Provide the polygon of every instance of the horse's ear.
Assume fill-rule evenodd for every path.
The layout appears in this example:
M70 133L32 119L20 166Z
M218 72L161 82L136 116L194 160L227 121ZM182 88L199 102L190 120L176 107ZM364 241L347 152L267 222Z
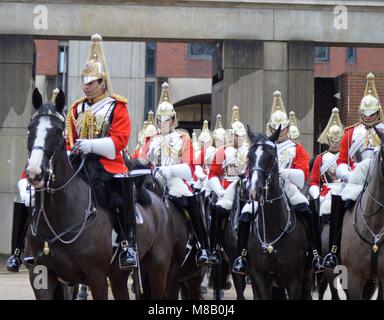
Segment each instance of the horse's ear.
M42 104L42 97L38 89L39 88L35 88L33 92L32 99L32 103L35 109L38 110Z
M57 95L55 100L55 104L57 112L61 113L65 105L65 96L64 92L60 89L58 94Z
M247 134L252 144L254 144L256 140L256 136L249 125L247 123Z
M384 127L383 129L382 125L378 126L375 126L374 129L377 134L378 135L380 139L382 144L384 144Z
M269 138L270 140L275 143L278 139L281 131L281 126L280 124L278 128Z

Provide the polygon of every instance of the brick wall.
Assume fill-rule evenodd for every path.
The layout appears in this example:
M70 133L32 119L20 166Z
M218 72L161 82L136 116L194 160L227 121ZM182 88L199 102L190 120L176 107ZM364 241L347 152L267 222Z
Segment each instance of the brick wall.
M35 40L36 56L36 74L38 75L57 76L58 52L58 40Z
M358 108L363 97L366 83L366 72L359 72L357 73L345 73L341 75L335 79L337 85L340 89L341 98L338 102L338 106L340 110L340 114L341 120L345 126L352 125L358 121ZM379 96L383 102L384 96L384 72L375 72L375 82L377 90Z
M316 62L314 70L315 77L336 77L343 73L367 72L384 72L384 48L356 48L356 63L346 63L346 47L329 47L329 60L326 62Z
M156 66L156 73L157 77L182 78L212 78L212 60L202 60L190 59L188 56L188 43L161 43L157 43Z

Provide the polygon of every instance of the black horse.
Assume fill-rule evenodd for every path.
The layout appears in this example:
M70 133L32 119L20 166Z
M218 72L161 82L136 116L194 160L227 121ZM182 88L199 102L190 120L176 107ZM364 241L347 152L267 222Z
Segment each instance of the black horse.
M303 223L297 219L280 184L278 164L277 151L275 143L280 133L280 128L270 137L260 133L256 135L248 127L248 135L251 141L251 146L248 153L247 178L246 188L249 195L249 201L258 201L258 208L256 217L252 225L248 243L249 269L254 297L260 299L271 299L273 295L273 287L277 286L285 289L288 299L296 299L309 298L310 294L311 281L310 262L307 256L309 246Z
M80 176L80 169L75 171L68 159L64 134L65 120L61 113L65 103L65 97L61 90L57 96L55 103L43 103L40 94L36 88L33 94L33 105L37 111L30 121L28 136L29 163L26 171L29 182L36 188L36 204L30 230L27 235L27 250L34 258L34 265L29 266L30 281L37 299L52 299L60 281L72 285L81 283L89 286L94 299L108 299L108 287L107 276L110 280L113 296L117 299L129 299L127 280L130 271L121 271L112 246L112 234L115 217L102 205L94 207L93 195L89 183ZM137 239L140 262L143 272L147 273L151 280L151 298L161 299L165 297L167 277L173 251L173 225L165 205L154 193L147 192L149 201L146 205L136 204L136 208L141 214L143 222L137 225ZM34 285L36 275L33 271L36 265L44 266L47 271L47 288L40 289Z

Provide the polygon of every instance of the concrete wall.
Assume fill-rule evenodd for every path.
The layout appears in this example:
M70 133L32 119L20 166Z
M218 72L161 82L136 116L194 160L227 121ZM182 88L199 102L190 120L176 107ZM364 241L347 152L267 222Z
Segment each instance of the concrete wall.
M105 42L104 40L103 45L108 71L110 75L114 93L125 96L128 100L128 107L131 120L131 136L129 146L130 152L135 147L138 131L142 125L144 109L145 75L145 43L141 42ZM69 41L68 74L68 91L67 102L69 106L76 100L84 96L82 91L81 78L80 74L87 58L90 41Z
M382 1L317 1L311 0L291 1L287 0L271 1L221 1L217 0L183 1L149 1L83 1L79 4L76 0L50 0L49 2L15 1L0 2L0 34L24 34L42 36L88 38L93 32L101 32L103 36L115 39L205 39L210 40L225 39L279 41L309 41L335 43L374 44L383 47L384 33L377 30L383 30L384 22L384 5ZM334 8L342 3L347 7L348 23L345 28L335 28ZM36 7L42 4L46 7ZM44 25L44 19L48 22Z
M212 88L212 79L192 78L169 78L168 81L170 86L173 102L174 104L187 98L199 95L206 94L211 94Z
M10 253L11 245L12 211L13 201L16 195L17 189L17 183L26 160L26 130L31 114L32 106L31 102L32 90L33 37L25 36L0 36L0 99L1 103L0 114L0 203L1 207L0 214L0 253Z
M249 124L254 130L265 132L266 124L269 120L273 98L273 91L280 90L287 112L292 110L296 112L299 128L301 132L301 140L308 152L312 155L313 145L313 109L314 81L313 77L314 59L314 42L283 42L239 41L224 41L223 52L223 61L224 79L221 84L215 84L213 88L211 119L212 122L218 112L222 113L225 126L229 127L231 119L233 105L238 105L240 112L240 120L245 124Z

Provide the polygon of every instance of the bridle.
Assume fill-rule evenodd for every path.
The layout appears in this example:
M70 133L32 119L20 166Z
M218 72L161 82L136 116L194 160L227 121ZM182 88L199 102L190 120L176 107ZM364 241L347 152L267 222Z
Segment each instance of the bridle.
M40 239L44 244L44 254L48 255L50 250L48 246L58 240L64 244L70 244L76 241L86 229L90 228L93 225L97 218L97 210L95 206L96 201L93 198L91 185L89 186L88 199L88 207L84 211L83 217L81 221L59 233L55 231L51 223L45 210L45 203L44 199L45 191L49 194L53 194L58 191L65 189L81 171L84 165L86 158L85 156L82 157L80 165L73 175L61 186L56 188L50 187L51 183L55 181L55 176L54 171L53 160L58 150L60 150L65 147L65 137L64 133L65 123L65 117L58 112L53 112L48 109L48 111L39 112L34 115L31 120L37 117L44 116L54 117L60 120L62 135L60 141L52 153L53 154L49 154L44 146L35 146L30 150L41 150L48 159L48 165L43 178L45 187L37 189L35 189L36 194L40 193L40 207L38 210L36 219L32 219L31 226L32 235L37 238L38 227L41 216L43 217L45 222L53 236L50 240ZM69 240L64 240L63 236L69 233L73 233L76 232L75 236ZM92 216L95 217L87 227L87 223Z
M258 219L261 218L262 230L262 236L260 233L260 228L256 227L257 234L257 238L261 245L263 252L273 253L277 252L274 246L284 235L290 233L295 229L296 221L295 216L291 214L292 210L286 196L282 190L281 194L274 198L269 198L270 185L272 181L274 169L278 167L277 154L277 147L264 143L257 143L254 145L256 148L260 146L274 149L273 150L273 161L271 165L268 170L259 167L255 167L248 171L249 175L248 179L251 179L253 172L257 171L262 173L265 178L265 182L263 188L262 195L259 196L258 200L260 213L256 217L256 226L258 226ZM285 203L287 210L287 219L284 227L281 231L279 235L271 241L267 241L265 214L264 210L265 205L270 204L279 199L283 199ZM250 164L248 163L248 169Z
M46 111L37 113L32 117L31 122L35 117L46 116L56 118L60 120L62 135L60 141L57 145L53 152L49 154L45 146L34 146L31 148L31 152L34 150L38 150L42 151L48 160L48 165L44 175L45 187L43 188L35 189L35 192L42 192L46 191L52 194L57 191L59 191L67 187L72 180L77 176L83 167L85 162L85 157L83 157L81 163L79 167L75 172L62 186L55 188L51 188L51 183L55 181L55 176L54 171L53 160L58 150L60 150L65 147L65 137L64 133L65 123L65 117L58 112L53 112L49 109Z
M274 147L268 144L264 143L257 143L253 145L256 147L256 148L260 146L269 148L273 150L272 164L267 170L264 168L258 167L254 167L250 170L250 164L248 161L248 175L249 175L248 179L251 180L252 176L255 171L260 173L264 176L265 180L265 182L263 188L263 192L260 196L259 194L259 199L260 205L264 205L266 203L271 203L276 200L280 199L283 195L283 193L277 197L272 199L269 199L269 195L270 185L272 183L273 173L274 169L278 166L277 157L277 151L276 147Z

